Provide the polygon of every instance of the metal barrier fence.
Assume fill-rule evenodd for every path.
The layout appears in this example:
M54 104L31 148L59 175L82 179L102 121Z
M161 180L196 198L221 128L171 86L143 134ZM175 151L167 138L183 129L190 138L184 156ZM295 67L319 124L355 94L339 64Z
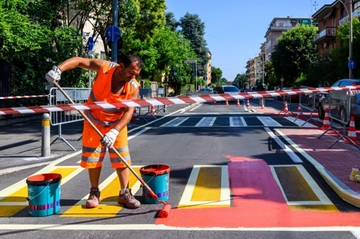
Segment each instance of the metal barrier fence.
M77 151L66 139L62 137L62 125L75 122L82 121L84 120L77 110L69 110L71 111L66 111L50 112L50 121L52 126L58 126L58 136L55 140L51 142L50 146L56 141L60 139L66 143L72 150ZM91 88L75 88L65 87L61 89L63 89L71 98L75 103L86 103L91 90ZM70 103L57 87L52 87L49 91L49 105L64 104L68 104Z
M310 113L308 117L302 125L304 125L308 122L312 120L315 121L313 117L314 115L312 114L318 111L318 103L319 97L323 94L320 92L315 92L317 93L311 92L313 93L300 94L296 97L298 97L297 100L298 100L300 109L298 109L296 120L301 117L304 118L303 110L305 110ZM309 88L311 87L305 86L300 86L300 89L304 89Z
M360 148L353 140L348 137L348 127L350 123L351 116L360 115L360 103L356 95L360 94L360 90L347 89L349 90L335 91L331 91L323 95L319 106L317 107L320 109L319 112L328 109L329 124L330 124L329 128L321 135L317 138L320 138L330 130L334 131L339 137L328 147L331 148L335 144L341 140L347 140L352 144L359 149ZM334 120L342 125L342 134L338 132L338 128L334 128Z

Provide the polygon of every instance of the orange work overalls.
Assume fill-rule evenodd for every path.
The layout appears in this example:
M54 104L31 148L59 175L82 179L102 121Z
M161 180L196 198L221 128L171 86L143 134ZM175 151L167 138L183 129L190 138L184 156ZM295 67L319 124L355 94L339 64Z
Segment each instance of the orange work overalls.
M129 99L134 92L136 88L138 88L140 84L134 79L126 83L121 94L113 94L111 91L111 84L112 76L118 64L111 62L106 62L100 69L97 75L91 90L88 100L89 104L98 101L113 103ZM82 150L82 156L80 166L86 168L92 168L101 167L106 153L106 149L100 142L101 138L98 134L87 121L84 121L82 140L83 149ZM124 113L124 108L118 109L92 109L84 112L99 130L104 135L120 120ZM127 125L119 133L115 142L114 146L130 166L131 164L131 160L128 145ZM111 161L112 168L122 168L126 167L125 165L111 149L109 149L109 153Z

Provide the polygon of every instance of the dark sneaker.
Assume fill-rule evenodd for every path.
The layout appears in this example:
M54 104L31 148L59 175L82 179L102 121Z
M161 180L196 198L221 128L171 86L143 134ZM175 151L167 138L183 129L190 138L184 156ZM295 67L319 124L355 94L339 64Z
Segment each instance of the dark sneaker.
M135 209L139 207L141 205L139 201L137 199L136 200L132 194L130 189L126 189L125 193L124 194L120 194L118 199L118 203L123 205L130 209Z
M89 195L89 197L86 202L86 208L94 208L98 206L100 202L100 192L98 188L91 188Z

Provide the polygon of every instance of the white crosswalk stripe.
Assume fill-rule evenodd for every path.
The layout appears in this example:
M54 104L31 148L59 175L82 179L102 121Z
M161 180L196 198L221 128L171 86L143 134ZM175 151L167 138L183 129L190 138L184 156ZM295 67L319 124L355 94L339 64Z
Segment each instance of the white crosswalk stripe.
M159 126L162 127L295 127L312 128L316 128L317 126L299 119L291 118L284 118L286 119L268 116L257 116L252 118L239 116L230 116L226 117L222 116L218 117L214 116L205 116L207 117L202 117L197 121L192 123L188 121L191 117L177 117ZM252 124L248 123L252 122Z

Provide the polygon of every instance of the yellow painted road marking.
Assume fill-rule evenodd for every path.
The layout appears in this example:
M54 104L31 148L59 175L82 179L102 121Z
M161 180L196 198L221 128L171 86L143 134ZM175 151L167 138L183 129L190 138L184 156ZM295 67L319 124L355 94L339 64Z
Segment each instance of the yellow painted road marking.
M0 195L0 217L8 217L12 216L21 210L22 210L28 206L28 202L26 198L28 195L28 187L24 179L21 184L17 183L16 186L12 185L2 191ZM61 186L84 169L77 167L55 167L50 173L58 173L62 175ZM12 192L9 194L5 195L4 192L10 192L10 188Z
M216 207L230 207L230 193L228 177L228 166L206 165L195 165L192 170L180 201L178 208L193 208Z
M85 196L73 206L72 206L61 215L61 217L115 217L118 213L123 207L117 203L120 187L116 172L113 172L104 182L99 185L99 188L101 192L101 202L99 206L95 208L90 209L85 207L87 198L89 197L89 194ZM141 183L137 179L131 172L130 174L129 185L132 190L132 193L135 195L140 188ZM133 168L137 174L141 177L139 173L141 166L133 166Z
M289 206L294 209L307 209L333 211L339 211L336 207L329 199L316 183L310 175L305 169L302 165L278 165L274 166L270 166L274 177L280 188L286 201Z

